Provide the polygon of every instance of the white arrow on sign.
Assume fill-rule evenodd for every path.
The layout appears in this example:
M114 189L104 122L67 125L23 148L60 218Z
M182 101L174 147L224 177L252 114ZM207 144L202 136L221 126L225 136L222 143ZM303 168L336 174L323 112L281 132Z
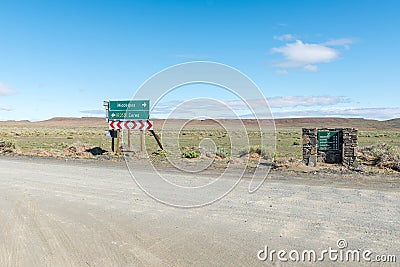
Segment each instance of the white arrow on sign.
M112 113L111 116L114 117L116 116L115 113Z
M144 108L148 105L144 102L142 105Z

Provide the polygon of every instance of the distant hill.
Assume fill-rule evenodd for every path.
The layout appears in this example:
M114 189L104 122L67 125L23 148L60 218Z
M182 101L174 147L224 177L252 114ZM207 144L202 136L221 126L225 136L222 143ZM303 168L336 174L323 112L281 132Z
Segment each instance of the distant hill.
M386 124L391 127L398 128L400 128L400 118L396 118L398 119L394 119L386 121Z
M91 126L95 127L107 125L106 124L105 118L89 117L76 118L60 117L56 117L47 120L41 121L32 122L27 120L15 121L11 120L7 121L0 121L0 126L42 126L44 127L49 126L62 126L71 127L69 126L78 127L82 127Z
M336 127L341 128L339 127L359 128L363 129L374 128L381 128L385 123L384 121L372 120L360 118L285 118L281 119L275 119L275 123L277 127L281 126L284 127L291 127L289 126L298 127L318 127L316 128L328 127L332 128Z
M277 128L285 128L289 127L293 128L312 127L352 127L362 129L381 129L400 128L400 118L386 121L370 120L359 118L281 118L274 121ZM51 119L37 122L31 122L26 120L20 121L0 121L0 126L14 126L51 127L55 126L62 127L108 127L104 117L90 117L74 118L56 117ZM208 126L215 126L219 123L211 120L197 120L192 122L189 124L197 127ZM257 126L255 119L245 119L241 121L247 126ZM218 121L223 124L235 124L240 122L236 120L222 119ZM161 127L165 121L164 119L154 119L155 125L157 127ZM177 124L181 124L186 120L174 120L173 122Z
M80 118L62 117L56 117L51 119L42 121L34 122L32 124L47 126L79 126L77 127L83 126L87 127L88 126L96 127L100 126L104 126L106 125L106 121L104 117L100 118L101 117L84 117Z

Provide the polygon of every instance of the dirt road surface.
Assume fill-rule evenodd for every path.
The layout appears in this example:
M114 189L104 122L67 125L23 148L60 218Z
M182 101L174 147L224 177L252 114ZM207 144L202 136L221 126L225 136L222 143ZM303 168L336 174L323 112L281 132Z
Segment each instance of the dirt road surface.
M304 178L285 175L274 175L254 194L247 193L248 180L244 180L227 196L214 204L199 208L191 209L174 208L157 202L143 193L133 181L123 164L115 166L94 163L90 164L49 160L10 159L1 158L0 166L0 266L226 266L299 266L309 264L302 262L282 262L276 259L261 261L257 258L258 252L267 246L272 250L310 250L337 249L337 239L346 239L349 249L371 250L375 255L382 254L397 255L397 263L375 263L376 266L398 266L400 259L400 193L395 183L382 184L375 182L372 186L367 183L339 182L321 178ZM369 264L364 262L358 263L337 263L326 259L321 265L333 266ZM144 170L140 174L145 176L150 174Z

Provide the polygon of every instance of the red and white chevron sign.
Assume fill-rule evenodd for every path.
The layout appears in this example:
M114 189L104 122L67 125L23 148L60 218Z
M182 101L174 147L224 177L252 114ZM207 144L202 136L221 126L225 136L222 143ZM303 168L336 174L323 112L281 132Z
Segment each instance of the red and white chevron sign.
M109 128L112 129L121 129L140 130L153 130L153 122L149 120L145 121L139 120L137 121L110 121L109 124Z

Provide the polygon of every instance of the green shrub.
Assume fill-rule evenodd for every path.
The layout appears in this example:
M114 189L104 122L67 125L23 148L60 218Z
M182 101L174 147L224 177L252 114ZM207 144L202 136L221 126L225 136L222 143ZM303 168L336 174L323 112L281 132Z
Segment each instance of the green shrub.
M152 155L162 157L167 157L168 153L164 150L158 150L154 152L153 151Z
M299 141L295 141L294 140L293 145L300 145L300 142Z
M272 153L265 149L266 148L260 148L262 147L258 145L256 146L251 146L247 149L246 150L242 150L239 152L239 156L241 157L245 155L250 154L256 153L257 154L261 157L266 160L272 159L273 157Z
M186 150L182 152L182 157L185 158L190 158L190 159L194 158L198 158L201 154L200 150L196 149L188 149L190 150Z
M227 154L223 148L218 148L216 154L218 156L221 158L225 158L228 157L228 152Z

